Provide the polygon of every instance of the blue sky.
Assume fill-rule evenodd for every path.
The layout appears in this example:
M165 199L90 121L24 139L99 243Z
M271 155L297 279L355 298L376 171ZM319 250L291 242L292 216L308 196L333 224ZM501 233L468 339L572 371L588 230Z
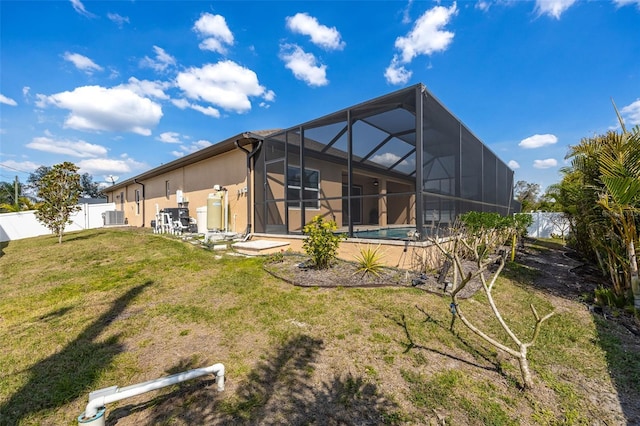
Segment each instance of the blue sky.
M110 176L127 178L244 131L289 127L419 82L423 84L516 172L516 179L540 184L543 189L559 180L568 146L617 126L612 97L628 125L640 124L640 0L439 1L254 1L4 1L0 1L0 181L12 181L17 174L22 183L39 166L72 161L99 182Z

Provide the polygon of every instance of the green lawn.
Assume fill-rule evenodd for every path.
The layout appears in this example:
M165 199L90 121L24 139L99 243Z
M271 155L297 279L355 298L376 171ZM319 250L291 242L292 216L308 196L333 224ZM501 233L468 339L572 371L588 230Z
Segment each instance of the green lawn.
M599 324L582 305L536 292L526 284L533 272L527 270L520 283L517 265L499 284L495 296L516 333L526 335L533 330L529 302L543 314L554 308L559 312L544 325L538 344L529 353L537 387L529 392L522 392L517 365L457 324L456 334L449 332L449 300L411 288L349 289L345 288L321 289L293 287L262 271L263 258L245 258L206 250L181 240L137 230L99 229L66 235L61 246L53 236L2 243L0 262L0 425L75 425L87 402L89 392L114 385L125 386L182 371L221 362L227 369L226 391L217 393L212 378L201 378L106 406L107 424L359 424L428 424L443 419L449 424L587 424L595 418L619 425L623 413L601 401L617 390L637 399L640 389L616 378L615 372L640 365L639 352L628 353L616 326ZM468 308L484 327L499 337L502 332L483 306L483 298L479 293Z

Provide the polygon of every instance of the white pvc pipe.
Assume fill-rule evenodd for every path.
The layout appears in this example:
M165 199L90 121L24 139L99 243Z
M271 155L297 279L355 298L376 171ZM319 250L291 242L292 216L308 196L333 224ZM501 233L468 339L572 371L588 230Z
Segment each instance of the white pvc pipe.
M224 377L225 369L223 364L219 363L211 366L195 369L165 377L121 388L114 386L91 392L89 396L89 401L83 414L77 419L82 423L90 423L94 417L98 415L99 410L107 404L155 390L199 377L205 375L212 374L216 375L217 391L224 391Z

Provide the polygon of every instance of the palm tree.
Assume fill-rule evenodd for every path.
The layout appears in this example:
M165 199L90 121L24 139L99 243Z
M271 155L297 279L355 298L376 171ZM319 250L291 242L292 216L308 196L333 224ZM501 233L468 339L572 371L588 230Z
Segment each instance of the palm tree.
M15 212L31 210L37 210L37 203L33 201L28 197L23 196L18 198L18 204L10 203L4 203L0 204L0 212Z
M621 120L623 132L615 135L607 145L602 150L599 163L600 179L604 186L604 190L600 195L598 202L610 219L622 239L627 255L628 268L626 273L634 296L634 306L640 310L640 279L636 251L638 239L637 216L640 211L640 126L636 126L631 132L626 131Z
M625 296L630 290L634 295L634 305L640 309L640 284L636 251L638 244L638 213L640 209L640 127L628 132L619 114L622 133L610 131L604 135L584 139L577 145L571 147L567 157L572 159L571 167L563 171L565 175L560 186L561 201L572 220L572 226L583 251L590 251L594 253L603 272L608 271L616 294ZM621 265L624 266L625 275L621 278L618 272Z

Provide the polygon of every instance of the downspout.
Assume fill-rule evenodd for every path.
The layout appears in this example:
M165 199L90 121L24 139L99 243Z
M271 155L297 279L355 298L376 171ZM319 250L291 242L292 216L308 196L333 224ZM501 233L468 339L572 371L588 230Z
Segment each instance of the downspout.
M247 186L247 227L245 232L245 236L249 236L252 227L251 220L251 213L252 215L251 206L252 199L251 186L251 159L260 149L264 140L258 140L258 144L254 147L252 151L246 149L239 144L239 140L235 140L235 146L243 151L247 154L247 174L246 178Z
M142 187L142 227L146 226L145 225L145 186L143 183L136 181L138 180L134 178L133 180L134 182Z

